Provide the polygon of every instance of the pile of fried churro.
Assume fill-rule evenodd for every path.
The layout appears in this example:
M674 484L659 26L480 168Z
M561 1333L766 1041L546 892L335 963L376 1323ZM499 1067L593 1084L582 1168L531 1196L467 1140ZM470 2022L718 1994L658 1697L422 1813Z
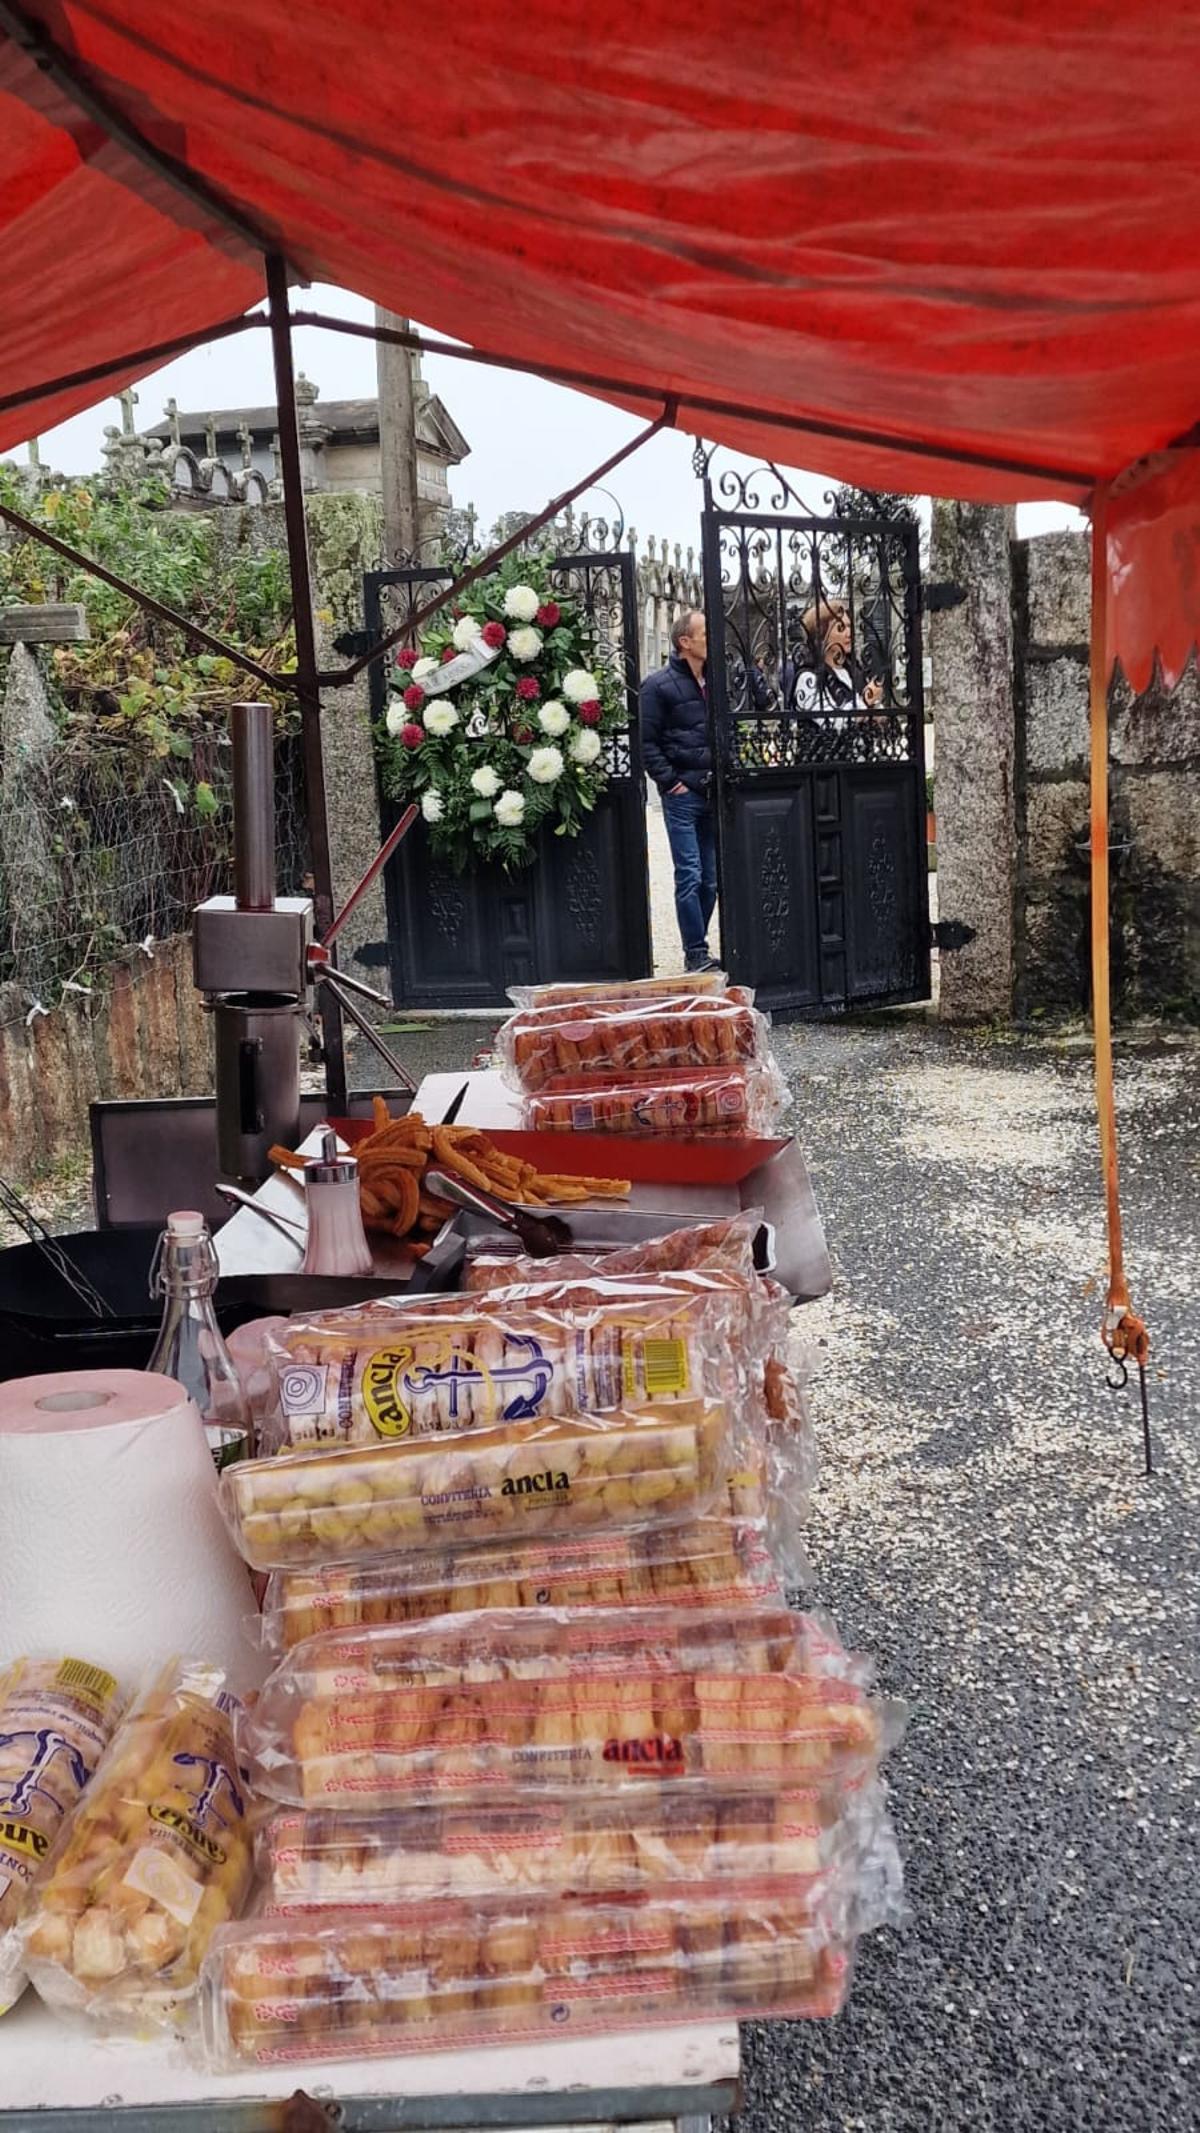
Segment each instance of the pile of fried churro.
M540 1173L533 1164L500 1150L482 1131L464 1126L428 1124L418 1112L392 1119L383 1098L374 1097L375 1130L352 1149L358 1164L364 1226L410 1242L419 1252L455 1211L453 1204L425 1189L426 1170L442 1170L502 1199L528 1206L627 1196L630 1180ZM272 1162L300 1175L306 1168L306 1158L277 1145L270 1152Z

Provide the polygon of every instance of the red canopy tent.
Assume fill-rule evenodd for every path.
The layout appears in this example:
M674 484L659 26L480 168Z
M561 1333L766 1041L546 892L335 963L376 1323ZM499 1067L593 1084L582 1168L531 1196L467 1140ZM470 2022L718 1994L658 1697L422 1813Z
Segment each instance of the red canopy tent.
M1144 683L1159 645L1173 677L1197 638L1197 494L1189 443L1200 412L1200 141L1192 94L1200 60L1200 11L1187 0L928 0L926 4L698 0L684 17L660 0L527 0L520 9L464 0L449 15L375 0L197 0L172 12L155 0L0 0L0 251L8 298L0 324L0 447L48 426L229 321L263 296L265 254L284 261L293 278L334 281L531 370L565 375L619 404L754 452L864 484L998 501L1049 495L1100 502L1107 538L1110 632L1095 661L1093 707L1102 728L1106 664L1113 653ZM1099 753L1093 830L1098 906L1107 912L1104 752ZM1104 982L1097 964L1097 1024L1105 1020Z

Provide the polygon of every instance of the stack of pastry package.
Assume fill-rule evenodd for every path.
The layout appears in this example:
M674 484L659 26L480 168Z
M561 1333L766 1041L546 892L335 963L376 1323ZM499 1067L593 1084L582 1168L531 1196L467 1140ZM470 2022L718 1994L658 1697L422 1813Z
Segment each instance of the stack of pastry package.
M813 1471L805 1403L787 1367L788 1298L752 1268L753 1213L600 1260L475 1262L469 1294L367 1304L280 1323L269 1336L276 1413L261 1457L222 1475L224 1512L245 1560L267 1578L261 1628L273 1669L238 1726L239 1755L265 1816L257 1836L258 1888L250 1916L215 1933L201 1969L201 2020L208 2065L222 2071L746 2015L828 2016L843 2003L856 1938L897 1911L900 1876L878 1769L898 1721L823 1619L790 1609L784 1593L805 1577L799 1537Z
M686 977L590 987L548 986L513 990L516 1010L498 1034L504 1076L523 1097L524 1124L531 1130L696 1139L761 1137L777 1130L786 1089L769 1047L767 1019L754 1008L752 992L729 984L720 974L696 973Z
M239 1916L253 1883L253 1834L247 1791L237 1765L233 1727L240 1707L221 1670L196 1659L172 1663L152 1682L131 1689L85 1659L20 1660L0 1676L0 2014L17 2000L28 1981L55 2012L89 2021L97 2034L126 2036L185 2031L194 2024L201 1962L216 1928Z

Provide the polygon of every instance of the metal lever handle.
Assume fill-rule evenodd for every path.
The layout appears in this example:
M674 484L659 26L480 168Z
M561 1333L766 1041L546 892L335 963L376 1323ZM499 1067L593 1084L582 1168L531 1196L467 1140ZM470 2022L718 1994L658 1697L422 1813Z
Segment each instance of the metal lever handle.
M397 1077L402 1087L411 1092L416 1090L416 1081L343 989L341 973L330 970L316 972L316 982L328 987L346 1015Z
M394 1002L361 979L332 964L326 946L314 943L308 948L308 974L311 981L316 983L328 976L335 976L337 985L394 1012Z

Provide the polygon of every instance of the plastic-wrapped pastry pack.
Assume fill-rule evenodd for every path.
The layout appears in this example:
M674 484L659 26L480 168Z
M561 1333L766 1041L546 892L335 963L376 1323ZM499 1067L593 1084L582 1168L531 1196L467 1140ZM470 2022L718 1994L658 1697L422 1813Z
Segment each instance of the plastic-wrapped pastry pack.
M745 1066L670 1068L622 1078L586 1074L556 1076L550 1088L525 1095L522 1116L527 1131L617 1135L627 1138L764 1138L776 1133L786 1101L786 1087L772 1061L758 1061Z
M782 1587L808 1583L808 1566L789 1504L765 1498L762 1472L743 1466L728 1478L724 1502L705 1517L646 1533L610 1532L563 1542L531 1541L393 1556L372 1563L273 1573L268 1580L261 1617L262 1640L278 1653L323 1632L427 1619L439 1615L508 1607L760 1606L783 1603Z
M582 983L556 982L509 988L508 997L518 1011L544 1008L589 1007L615 1003L634 1006L677 996L683 984L693 997L713 998L725 995L729 990L727 974L718 971L673 976ZM752 1002L753 995L747 991L743 996Z
M221 1475L219 1500L238 1549L251 1568L272 1570L358 1562L409 1550L444 1549L450 1539L468 1543L574 1536L599 1530L639 1530L693 1518L710 1509L737 1463L729 1408L690 1401L637 1410L480 1426L451 1436L338 1446L237 1464Z
M199 1662L169 1669L123 1720L39 1887L24 1935L28 1973L41 1998L59 2011L85 2015L107 2028L181 2025L192 2014L200 1963L214 1929L239 1915L249 1889L253 1862L245 1783L238 1769L232 1729L240 1704L225 1691L223 1673Z
M384 1910L431 1899L487 1899L517 1891L529 1896L651 1894L657 1889L703 1881L721 1882L732 1896L738 1884L768 1877L805 1889L856 1934L902 1915L902 1877L882 1783L873 1777L852 1793L792 1790L775 1796L702 1787L648 1788L637 1795L581 1793L571 1800L488 1800L362 1816L346 1812L278 1813L261 1829L256 1846L261 1916L305 1914L330 1908Z
M620 1081L700 1068L727 1068L768 1059L767 1022L752 1006L752 995L738 988L722 995L695 994L685 982L673 993L635 1000L628 997L572 1004L545 1004L518 1010L498 1032L497 1045L508 1082L530 1095L571 1085L575 1080Z
M85 1661L68 1657L55 1660L19 1659L0 1674L0 2015L18 1999L26 1982L21 1925L35 1899L35 1887L65 1820L76 1805L110 1741L124 1702L116 1680L109 1673Z
M509 1898L490 1903L414 1905L388 1919L336 1912L314 1922L252 1920L222 1933L206 1960L202 1990L202 2029L207 2063L213 2071L236 2071L241 2064L270 2065L628 2029L728 2015L830 2016L841 2006L848 1983L849 1950L804 1894L763 1882L740 1888L735 1911L725 1889L703 1884L648 1896L642 1901Z
M238 1734L257 1794L285 1806L377 1808L470 1796L503 1785L561 1794L585 1786L616 1791L698 1778L724 1786L780 1790L840 1782L873 1768L894 1730L894 1712L868 1697L869 1667L844 1652L831 1629L811 1617L775 1610L685 1611L659 1608L621 1611L499 1610L311 1639L279 1661Z
M654 1281L625 1280L606 1290L602 1281L557 1297L551 1291L484 1299L420 1297L407 1304L392 1299L293 1319L267 1343L278 1391L279 1419L275 1439L265 1432L264 1449L290 1449L314 1443L374 1444L498 1424L729 1397L733 1388L727 1331L729 1300L718 1291L685 1293Z

